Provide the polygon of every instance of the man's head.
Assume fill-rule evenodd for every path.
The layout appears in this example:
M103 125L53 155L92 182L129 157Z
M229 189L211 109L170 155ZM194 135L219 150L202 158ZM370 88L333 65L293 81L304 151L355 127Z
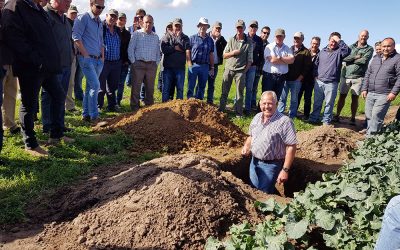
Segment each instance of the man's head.
M260 100L260 108L263 113L264 116L268 118L272 117L272 115L276 112L277 108L277 104L278 102L276 94L274 91L266 91L262 93Z
M0 9L2 9L3 8L5 4L5 0L0 0Z
M70 5L70 6L67 12L67 17L72 20L75 20L77 16L78 12L77 7L74 5Z
M255 20L254 20L250 22L249 28L249 32L250 36L251 36L255 35L258 29L258 22Z
M280 28L278 28L275 32L275 41L277 45L282 45L285 38L285 30Z
M208 22L208 19L204 17L201 17L198 22L198 25L197 25L199 33L202 34L206 34L207 30L210 26Z
M143 19L146 14L146 11L144 9L140 8L136 11L135 19L134 17L134 23L136 22L141 26L139 27L143 27Z
M315 53L317 52L320 46L321 38L317 36L316 36L312 38L311 43L311 51Z
M114 9L110 9L106 15L106 22L109 26L113 26L117 24L116 23L118 18L118 11Z
M221 34L222 27L222 23L218 21L217 21L213 24L212 28L212 32L211 30L212 35L217 36L215 37L219 37Z
M239 19L239 21L238 19L235 26L236 28L236 34L239 35L243 35L245 30L245 22L243 20Z
M379 42L376 42L374 48L375 46L375 50L376 54L381 55L382 51L381 50L381 41L377 41Z
M63 14L67 12L69 10L71 3L72 0L51 0L50 3L50 4L59 14Z
M381 46L382 54L385 58L392 54L395 50L395 40L393 38L387 37L389 38L386 38L382 41Z
M304 34L301 32L296 32L294 35L294 46L297 48L301 48L303 44L304 38Z
M152 32L153 27L154 23L153 17L150 15L145 15L143 19L143 26L144 32L148 33L148 34Z
M104 0L90 0L90 5L92 13L96 16L96 17L100 15L105 7L104 2Z
M127 21L126 14L121 12L121 13L118 14L117 26L123 28L121 27L125 27Z
M181 18L175 18L172 23L172 31L176 34L182 31L182 29L183 23Z
M266 42L268 40L270 33L271 30L270 29L268 26L264 26L261 30L260 36L263 41Z
M168 22L166 26L166 27L165 31L168 32L172 32L173 31L173 27L172 22Z
M333 50L337 48L340 40L341 40L341 34L337 32L332 32L329 37L329 43L328 45L331 50Z
M358 43L363 46L367 44L367 41L369 37L369 33L368 30L365 30L361 31L358 37Z

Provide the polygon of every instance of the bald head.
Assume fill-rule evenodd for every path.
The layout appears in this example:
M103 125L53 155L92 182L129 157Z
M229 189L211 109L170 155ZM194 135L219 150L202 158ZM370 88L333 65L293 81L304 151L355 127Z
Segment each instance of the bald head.
M358 46L364 46L366 45L369 38L369 34L368 30L364 30L360 32L358 38Z

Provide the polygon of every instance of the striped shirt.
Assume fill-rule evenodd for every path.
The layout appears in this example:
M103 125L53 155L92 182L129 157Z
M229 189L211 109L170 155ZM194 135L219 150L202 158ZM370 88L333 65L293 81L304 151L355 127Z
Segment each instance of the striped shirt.
M275 111L271 118L264 125L262 121L263 114L262 112L258 113L253 119L250 125L249 130L249 134L252 138L251 147L251 151L253 156L261 160L280 160L285 158L286 150L286 145L293 145L297 144L296 133L292 120L288 117L284 115L279 112Z
M120 48L121 42L120 37L116 30L116 27L114 27L114 31L115 32L111 33L108 26L106 26L105 38L104 43L105 41L105 60L110 61L116 61L120 59Z
M160 43L159 37L156 33L152 32L148 34L141 29L134 32L132 36L129 44L128 51L129 60L133 63L138 60L149 62L152 61L159 63L161 58Z
M210 62L210 53L215 51L214 50L214 43L211 37L207 34L205 38L203 38L198 34L196 34L190 37L191 55L191 59L193 63L202 64L209 64Z

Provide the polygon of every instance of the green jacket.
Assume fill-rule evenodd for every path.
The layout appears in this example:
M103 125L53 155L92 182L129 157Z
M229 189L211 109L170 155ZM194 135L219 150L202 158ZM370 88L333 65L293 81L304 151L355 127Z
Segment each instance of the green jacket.
M225 63L225 69L236 71L244 70L247 64L253 62L253 42L249 39L247 35L244 35L244 40L240 41L236 39L236 34L235 36L230 38L228 43L226 47L225 48L224 53L228 53L239 48L241 52L239 55L232 57L228 58Z
M354 79L364 77L365 73L366 72L368 68L368 64L372 56L374 50L373 49L370 45L366 44L366 45L360 48L357 47L358 43L358 41L350 46L351 51L350 55L344 58L343 60L346 64L345 74L345 78L350 79ZM361 58L356 59L354 58L359 55L361 56Z

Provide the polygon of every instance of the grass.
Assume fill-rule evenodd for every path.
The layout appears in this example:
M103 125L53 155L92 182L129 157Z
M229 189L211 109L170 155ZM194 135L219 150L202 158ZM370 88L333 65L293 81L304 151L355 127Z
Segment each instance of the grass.
M26 154L23 149L22 136L5 133L4 146L0 156L4 163L0 168L0 224L14 223L24 221L25 217L24 208L29 201L46 191L51 191L63 185L69 185L100 166L104 166L127 162L143 162L161 156L162 152L148 152L133 157L129 152L129 148L135 146L135 142L122 132L108 135L97 135L81 119L80 114L66 113L66 123L68 127L72 127L74 131L66 135L76 139L76 143L69 145L63 144L49 148L51 156L47 159L40 159ZM247 132L252 117L237 118L232 114L228 114L232 121L243 130ZM215 88L215 103L218 104L221 93L221 86L223 71L223 67L220 65ZM130 88L125 88L124 98L122 102L121 112L129 112L129 102ZM294 118L295 127L299 131L310 129L314 126ZM342 116L350 116L349 97L342 112ZM232 86L227 103L232 105L236 89ZM41 143L48 139L47 135L38 132L37 136ZM155 94L156 103L161 101L161 93L156 89ZM113 116L117 113L102 113L101 117ZM364 108L364 101L360 100L360 115ZM41 132L41 125L36 123L36 130ZM185 83L185 95L187 90L187 83ZM261 93L261 84L259 84L259 94ZM399 105L399 99L394 103ZM302 104L299 109L302 111Z

